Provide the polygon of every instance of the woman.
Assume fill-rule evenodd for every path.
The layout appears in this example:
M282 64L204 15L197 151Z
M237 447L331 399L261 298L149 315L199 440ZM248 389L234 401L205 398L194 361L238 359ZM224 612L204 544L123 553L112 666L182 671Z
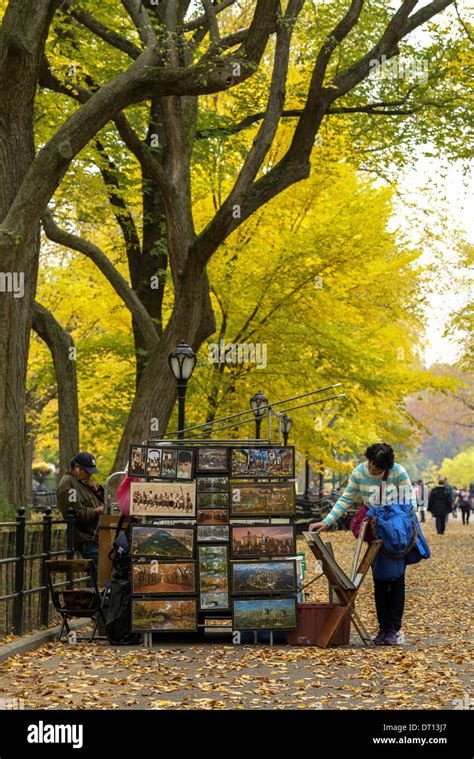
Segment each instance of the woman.
M358 465L350 475L347 487L328 515L320 522L311 524L308 529L320 531L327 529L346 513L350 506L364 503L369 507L382 507L391 503L411 503L413 508L416 509L416 497L406 470L399 464L394 462L394 452L390 445L382 443L369 446L365 452L367 461ZM404 572L399 576L388 580L374 579L374 591L379 631L374 640L375 645L396 645L402 642L401 626L405 600L405 577Z

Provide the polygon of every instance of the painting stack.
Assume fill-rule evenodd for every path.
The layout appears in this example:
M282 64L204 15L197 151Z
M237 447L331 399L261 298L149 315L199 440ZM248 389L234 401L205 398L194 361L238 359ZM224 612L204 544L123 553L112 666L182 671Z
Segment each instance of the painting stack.
M182 445L133 445L130 450L129 475L139 480L132 482L130 493L130 515L142 519L132 525L132 607L133 629L138 632L196 632L200 624L227 619L233 630L287 630L296 627L296 597L297 587L294 528L290 521L295 513L295 452L293 447L269 445L195 445L187 442Z

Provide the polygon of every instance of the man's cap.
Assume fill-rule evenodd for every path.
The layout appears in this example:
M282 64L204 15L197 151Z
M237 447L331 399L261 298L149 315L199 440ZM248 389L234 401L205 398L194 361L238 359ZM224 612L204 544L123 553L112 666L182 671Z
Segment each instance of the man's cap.
M74 465L77 464L90 474L98 472L96 464L96 460L94 456L87 452L80 452L73 458L72 462Z

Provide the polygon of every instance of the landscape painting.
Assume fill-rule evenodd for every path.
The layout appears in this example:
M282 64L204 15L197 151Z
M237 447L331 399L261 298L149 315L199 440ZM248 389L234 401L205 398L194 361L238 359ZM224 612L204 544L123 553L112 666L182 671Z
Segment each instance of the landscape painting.
M297 627L296 610L296 603L294 598L276 599L266 599L235 599L233 605L233 626L235 630L276 629L291 629Z
M213 608L225 609L229 608L228 564L228 550L227 546L200 546L198 554L199 556L199 579L200 601L200 609L205 610Z
M194 483L150 482L145 483L132 482L130 486L130 514L174 518L186 517L193 519L196 515L196 495Z
M221 507L228 508L229 502L229 497L227 492L225 493L197 493L197 507Z
M290 525L262 525L260 526L252 526L232 527L232 554L234 558L274 556L274 557L285 556L292 556L295 552L295 538L294 527Z
M197 527L197 542L218 542L229 541L229 526L209 526L206 525Z
M293 478L295 475L295 468L294 447L258 447L244 448L236 447L231 449L231 477L278 477Z
M152 556L157 558L172 559L182 559L193 558L194 552L194 527L184 528L162 527L132 525L131 554L137 556Z
M159 599L145 600L132 598L132 630L139 632L166 632L171 631L180 632L197 631L197 601L193 599Z
M227 524L229 521L229 511L225 509L217 509L212 508L208 509L198 509L197 520L198 525L218 525Z
M179 562L147 561L148 562L132 564L132 590L133 594L189 595L196 592L196 582L195 561Z
M211 493L228 492L228 487L229 481L227 477L222 477L216 476L214 477L201 477L197 479L197 488L198 492Z
M296 592L296 565L294 561L275 561L268 562L233 563L231 568L232 574L232 593L236 595L245 594L264 594Z
M293 482L275 483L268 483L242 482L237 481L231 484L231 508L232 516L288 516L296 514L295 495Z

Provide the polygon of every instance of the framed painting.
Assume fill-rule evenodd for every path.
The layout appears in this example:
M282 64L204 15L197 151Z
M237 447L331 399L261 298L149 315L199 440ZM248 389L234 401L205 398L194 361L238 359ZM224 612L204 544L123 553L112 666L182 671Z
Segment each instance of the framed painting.
M200 546L198 550L199 584L199 602L200 610L221 609L229 609L229 588L228 565L228 546Z
M269 598L261 598L257 599L234 599L233 604L233 630L281 629L294 629L297 625L297 621L296 602L294 598L281 598L277 599Z
M139 632L197 632L197 599L178 599L174 598L160 599L144 599L132 598L132 630Z
M228 460L228 447L217 446L215 447L202 447L198 448L197 471L202 474L211 473L227 473L229 465Z
M294 482L247 482L233 481L231 485L231 517L269 516L293 516L296 512L296 506L294 486Z
M295 462L294 447L290 446L281 447L273 446L258 446L253 447L231 447L230 475L235 478L295 478Z
M137 525L132 525L131 550L131 556L152 557L159 559L192 559L194 555L194 527L164 527Z
M196 593L196 570L194 561L162 561L152 560L132 564L132 593L148 595L191 595Z
M198 493L228 493L229 481L227 477L221 476L216 476L214 477L199 477L197 480L197 489Z
M197 527L197 542L229 542L229 525L221 526L213 526L203 525Z
M256 558L293 556L296 550L295 529L293 525L261 525L259 526L232 526L231 550L233 558Z
M145 476L146 472L147 450L147 446L130 446L129 465L129 476L140 477Z
M162 464L161 477L164 479L177 479L177 449L173 449L163 448L162 459Z
M297 589L296 584L296 563L293 559L284 561L256 562L233 562L231 566L231 587L233 595L246 595L295 593Z
M146 483L131 482L130 487L130 515L149 516L168 518L196 518L196 498L195 483L187 483L155 482L151 481Z
M151 447L147 449L147 457L145 473L146 477L155 478L160 478L161 474L162 448L151 448Z
M194 449L179 449L177 452L177 480L191 480L193 476Z
M198 509L197 514L197 525L223 525L229 523L229 511L226 509L208 508L210 509Z
M229 497L228 493L201 493L197 492L197 504L198 508L205 507L210 508L214 507L225 508L229 508Z

